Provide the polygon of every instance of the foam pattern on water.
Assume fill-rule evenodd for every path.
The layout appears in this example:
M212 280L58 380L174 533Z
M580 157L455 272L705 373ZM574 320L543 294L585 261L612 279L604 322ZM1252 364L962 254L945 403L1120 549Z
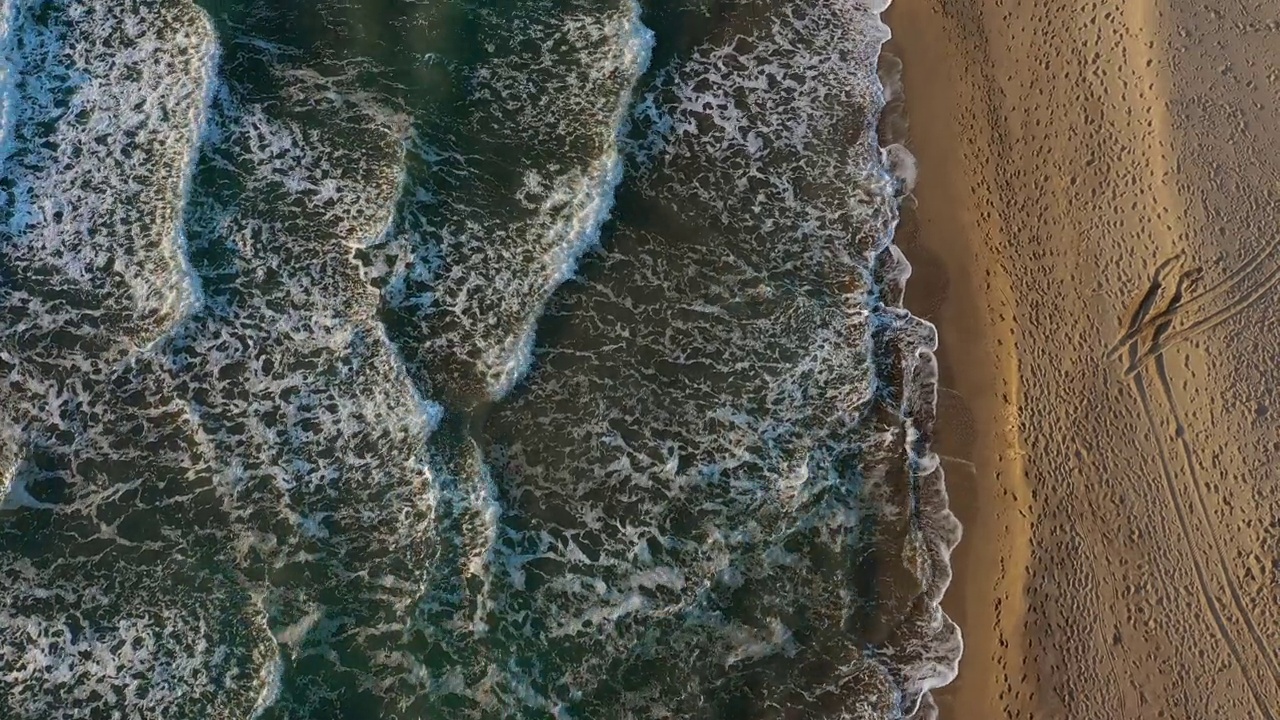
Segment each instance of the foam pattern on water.
M269 639L246 594L203 569L195 572L179 558L146 575L130 571L126 559L109 552L95 558L98 572L86 571L87 560L80 562L66 584L49 583L62 567L37 570L34 565L8 565L5 570L5 596L0 605L0 662L6 689L4 705L9 717L37 718L162 717L242 717L259 691L258 669L265 661ZM181 594L173 593L175 581L181 582Z
M0 583L1 715L18 717L315 718L642 718L907 717L927 690L953 675L959 635L937 608L957 532L929 443L936 378L932 328L898 309L908 268L890 242L901 185L887 170L872 129L882 101L873 67L885 31L871 11L849 2L740 3L688 38L670 31L666 10L652 10L656 34L633 2L407 3L396 32L425 39L410 72L341 44L371 35L348 2L321 2L307 18L260 6L208 16L187 2L32 1L4 5L4 264L0 266ZM438 42L448 21L475 32L474 43ZM308 45L297 27L322 26Z
M474 9L470 18L484 47L473 57L453 61L467 98L437 121L425 124L413 147L420 170L398 221L387 265L396 269L386 296L397 317L392 324L406 334L401 344L414 348L412 360L426 380L444 393L491 399L502 398L527 370L538 318L549 295L573 273L580 254L597 244L601 227L610 211L622 170L617 144L634 84L647 65L653 35L640 23L638 3L524 1L493 10Z
M948 555L958 533L924 442L933 390L932 329L891 306L906 275L901 255L885 248L896 216L897 179L885 174L872 127L881 102L873 67L884 34L876 17L844 2L747 7L690 56L659 70L635 111L634 176L619 191L636 209L620 217L616 238L584 287L549 309L552 327L526 386L494 413L487 426L485 502L502 512L496 544L479 558L484 573L472 627L504 647L541 646L540 663L507 682L536 689L551 709L593 717L626 708L622 717L782 717L790 708L832 717L893 717L913 712L921 693L953 676L959 635L935 604L949 579ZM462 687L493 673L490 657ZM495 698L471 695L482 707Z
M15 119L14 66L17 60L13 47L15 39L14 25L17 19L18 0L3 0L0 4L0 168L7 156L10 145L10 139Z
M199 198L192 206L194 265L204 279L209 308L176 331L160 363L176 387L189 386L204 435L221 465L214 481L227 509L235 559L248 583L262 593L267 621L280 644L278 710L308 717L336 712L342 693L368 687L380 676L377 648L397 645L408 627L434 541L435 486L427 460L426 443L440 417L438 407L418 394L376 316L380 298L366 282L354 253L385 235L401 191L405 119L352 87L348 78L272 64L277 81L289 86L285 102L257 102L250 89L229 82L216 104L217 144L207 150ZM264 60L248 52L239 60L251 68Z
M50 1L7 8L6 52L15 59L5 70L4 179L0 183L0 211L3 217L6 307L26 311L6 322L7 332L37 338L52 333L74 333L79 350L110 358L155 338L193 302L196 293L184 270L180 205L216 56L216 43L204 15L184 3L67 3ZM74 326L89 308L96 314L93 324ZM22 342L37 353L53 346L40 342Z
M32 316L6 323L6 360L12 362L6 419L25 451L11 463L4 548L8 560L27 557L29 596L102 597L69 641L63 607L15 602L1 627L14 654L3 665L32 677L9 701L13 712L35 718L65 682L93 689L77 701L85 717L101 711L176 717L243 717L285 696L301 698L302 716L327 710L350 673L376 673L367 658L369 637L396 633L414 599L430 533L432 489L424 451L437 411L416 393L375 316L379 297L365 282L352 253L384 233L399 195L404 119L344 85L345 78L272 63L249 47L232 54L228 76L262 70L289 91L267 103L238 81L218 83L201 114L205 144L193 179L168 178L173 200L187 199L184 221L154 218L138 227L165 231L133 234L129 215L121 238L98 234L48 230L24 246L42 250L40 273L14 261L24 281L53 297L46 307L29 302L36 292L6 297L5 311ZM76 282L106 285L91 264L140 257L128 276L136 284L179 287L186 254L206 301L199 307L166 316L162 335L139 323L100 328L98 317L117 317L115 298L75 294ZM133 33L168 63L184 46L137 19L167 16L129 7L116 32ZM112 219L126 212L127 191L152 178L125 176L100 207L59 187L76 209ZM31 341L31 328L55 325L87 340L59 345ZM121 115L145 138L150 122L173 122L171 116ZM190 8L188 29L163 27L177 37L209 26L203 15ZM103 566L147 580L90 582ZM60 20L109 23L93 5ZM63 639L64 652L40 658L43 638ZM21 353L52 347L66 355L29 359ZM315 691L281 693L279 676ZM154 257L172 258L176 247L185 253L177 262L144 264ZM181 86L185 77L162 74L153 79ZM171 678L174 687L146 685L147 678ZM220 637L243 626L258 628L243 636ZM19 135L14 156L22 158L28 141ZM174 156L189 163L189 147L178 146ZM144 95L163 98L172 90L162 86ZM41 174L50 158L28 161ZM122 153L145 150L136 139ZM194 567L174 571L175 557ZM224 574L227 582L202 589ZM315 615L306 631L297 623Z

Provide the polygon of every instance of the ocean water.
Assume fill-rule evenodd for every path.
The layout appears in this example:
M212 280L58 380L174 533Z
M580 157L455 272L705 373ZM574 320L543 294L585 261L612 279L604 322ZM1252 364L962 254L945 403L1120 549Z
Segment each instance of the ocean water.
M0 718L327 719L415 718L931 718L928 691L954 677L961 637L938 607L959 533L930 444L936 383L934 329L900 308L909 268L891 241L905 182L901 149L881 150L875 130L885 99L875 68L886 37L877 0L0 0L0 631Z

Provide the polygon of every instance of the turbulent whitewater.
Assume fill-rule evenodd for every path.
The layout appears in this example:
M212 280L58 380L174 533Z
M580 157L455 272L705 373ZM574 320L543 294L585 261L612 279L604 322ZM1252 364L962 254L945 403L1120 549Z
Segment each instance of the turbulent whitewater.
M900 308L909 267L890 242L905 182L876 140L883 95L875 70L886 32L877 0L327 0L299 3L252 0L0 0L0 584L0 718L920 718L932 716L928 690L952 679L962 644L939 606L958 532L930 444L936 383L933 328Z

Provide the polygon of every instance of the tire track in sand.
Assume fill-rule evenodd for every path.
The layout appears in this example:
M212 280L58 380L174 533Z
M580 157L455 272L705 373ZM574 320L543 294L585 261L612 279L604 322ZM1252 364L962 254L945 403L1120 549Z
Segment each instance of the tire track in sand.
M1170 159L1175 145L1173 125L1167 103L1161 100L1172 96L1168 82L1159 70L1169 59L1159 56L1155 49L1159 40L1156 30L1160 21L1154 0L1133 0L1124 5L1124 22L1127 27L1138 29L1137 33L1128 35L1125 50L1140 82L1139 97L1146 100L1150 132L1146 134L1146 156L1152 175L1152 190L1156 200L1157 213L1153 220L1165 222L1161 234L1165 236L1167 247L1177 247L1179 238L1187 232L1181 214L1173 209L1186 206L1173 180L1178 166ZM1274 253L1280 245L1279 239L1260 249L1218 281L1188 301L1178 314L1195 308L1231 288L1261 259ZM1165 349L1185 340L1198 330L1205 330L1230 318L1280 281L1280 262L1248 299L1227 306L1239 305L1239 309L1228 311L1226 315L1214 320L1198 321L1187 328L1171 334L1163 345ZM1132 379L1139 367L1153 358L1157 348L1151 347L1137 359L1132 358L1125 376ZM1145 332L1157 323L1152 318L1139 333Z
M1280 284L1280 264L1276 265L1253 290L1247 291L1245 295L1205 317L1171 333L1165 338L1153 342L1147 350L1133 358L1125 372L1126 377L1132 377L1139 369L1153 358L1167 350L1231 319L1250 307Z
M1264 657L1275 681L1280 687L1280 669L1273 651L1269 649L1257 626L1256 622L1244 601L1238 585L1228 563L1218 532L1210 518L1208 506L1196 467L1194 451L1189 440L1188 433L1172 389L1163 355L1156 355L1154 364L1164 397L1169 405L1176 428L1176 433L1206 533L1212 541L1220 573L1237 611L1245 623L1259 654Z
M1185 507L1180 498L1176 480L1162 434L1146 386L1146 376L1140 372L1130 377L1141 408L1156 445L1158 458L1165 492L1174 508L1180 531L1191 559L1198 589L1202 600L1208 610L1218 635L1226 645L1241 672L1252 699L1260 714L1266 720L1277 720L1275 713L1270 709L1250 670L1240 646L1229 629L1217 600L1211 589L1202 561L1196 549ZM1135 359L1138 354L1137 343L1130 343L1130 356Z
M1183 419L1175 397L1162 353L1154 355L1157 375L1161 390L1175 424L1175 436L1179 440L1195 495L1199 515L1206 533L1210 535L1217 558L1218 572L1231 597L1233 605L1248 629L1255 648L1264 658L1274 680L1280 685L1280 671L1243 599L1228 562L1219 537L1210 518L1208 507L1195 465L1194 455ZM1173 319L1186 305L1185 295L1200 279L1202 271L1196 266L1180 273L1174 290L1165 307L1153 315L1152 310L1160 298L1167 273L1181 265L1182 255L1178 253L1160 263L1153 272L1151 281L1137 308L1130 316L1126 332L1114 345L1127 347L1132 357L1140 357L1138 350L1143 327L1155 327L1147 352L1160 345L1172 326ZM1172 473L1173 464L1163 442L1157 438L1162 465ZM1155 415L1143 384L1140 400L1146 399L1144 410L1153 422ZM1180 523L1194 559L1199 563L1199 559L1190 543L1190 522ZM1182 507L1175 483L1168 484L1172 500L1181 512ZM1153 433L1158 429L1152 424Z
M1240 280L1251 271L1257 268L1262 261L1275 254L1280 245L1280 236L1274 241L1257 250L1216 282L1192 297L1167 316L1171 318L1188 313L1223 294L1240 284ZM1136 332L1141 333L1153 330L1160 322L1154 318L1145 322ZM1118 356L1123 349L1118 343L1109 357ZM1244 295L1248 295L1254 291L1246 290ZM1267 277L1262 281L1267 283ZM1220 310L1213 313L1223 312Z

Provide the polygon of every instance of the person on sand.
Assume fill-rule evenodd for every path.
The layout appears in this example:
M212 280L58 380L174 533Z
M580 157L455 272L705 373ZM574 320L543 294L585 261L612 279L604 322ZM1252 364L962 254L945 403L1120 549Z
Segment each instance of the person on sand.
M1139 336L1146 324L1144 322L1159 299L1164 283L1164 276L1182 263L1183 253L1178 253L1159 264L1153 273L1151 282L1138 307L1134 312L1125 333L1110 348L1106 356L1110 360L1118 356L1122 350Z
M1195 286L1203 276L1203 270L1198 266L1189 269L1180 274L1173 294L1165 308L1152 318L1151 323L1156 325L1146 351L1134 357L1126 370L1126 376L1132 376L1145 361L1160 354L1164 348L1164 339L1172 327L1173 320L1185 299L1186 292Z

